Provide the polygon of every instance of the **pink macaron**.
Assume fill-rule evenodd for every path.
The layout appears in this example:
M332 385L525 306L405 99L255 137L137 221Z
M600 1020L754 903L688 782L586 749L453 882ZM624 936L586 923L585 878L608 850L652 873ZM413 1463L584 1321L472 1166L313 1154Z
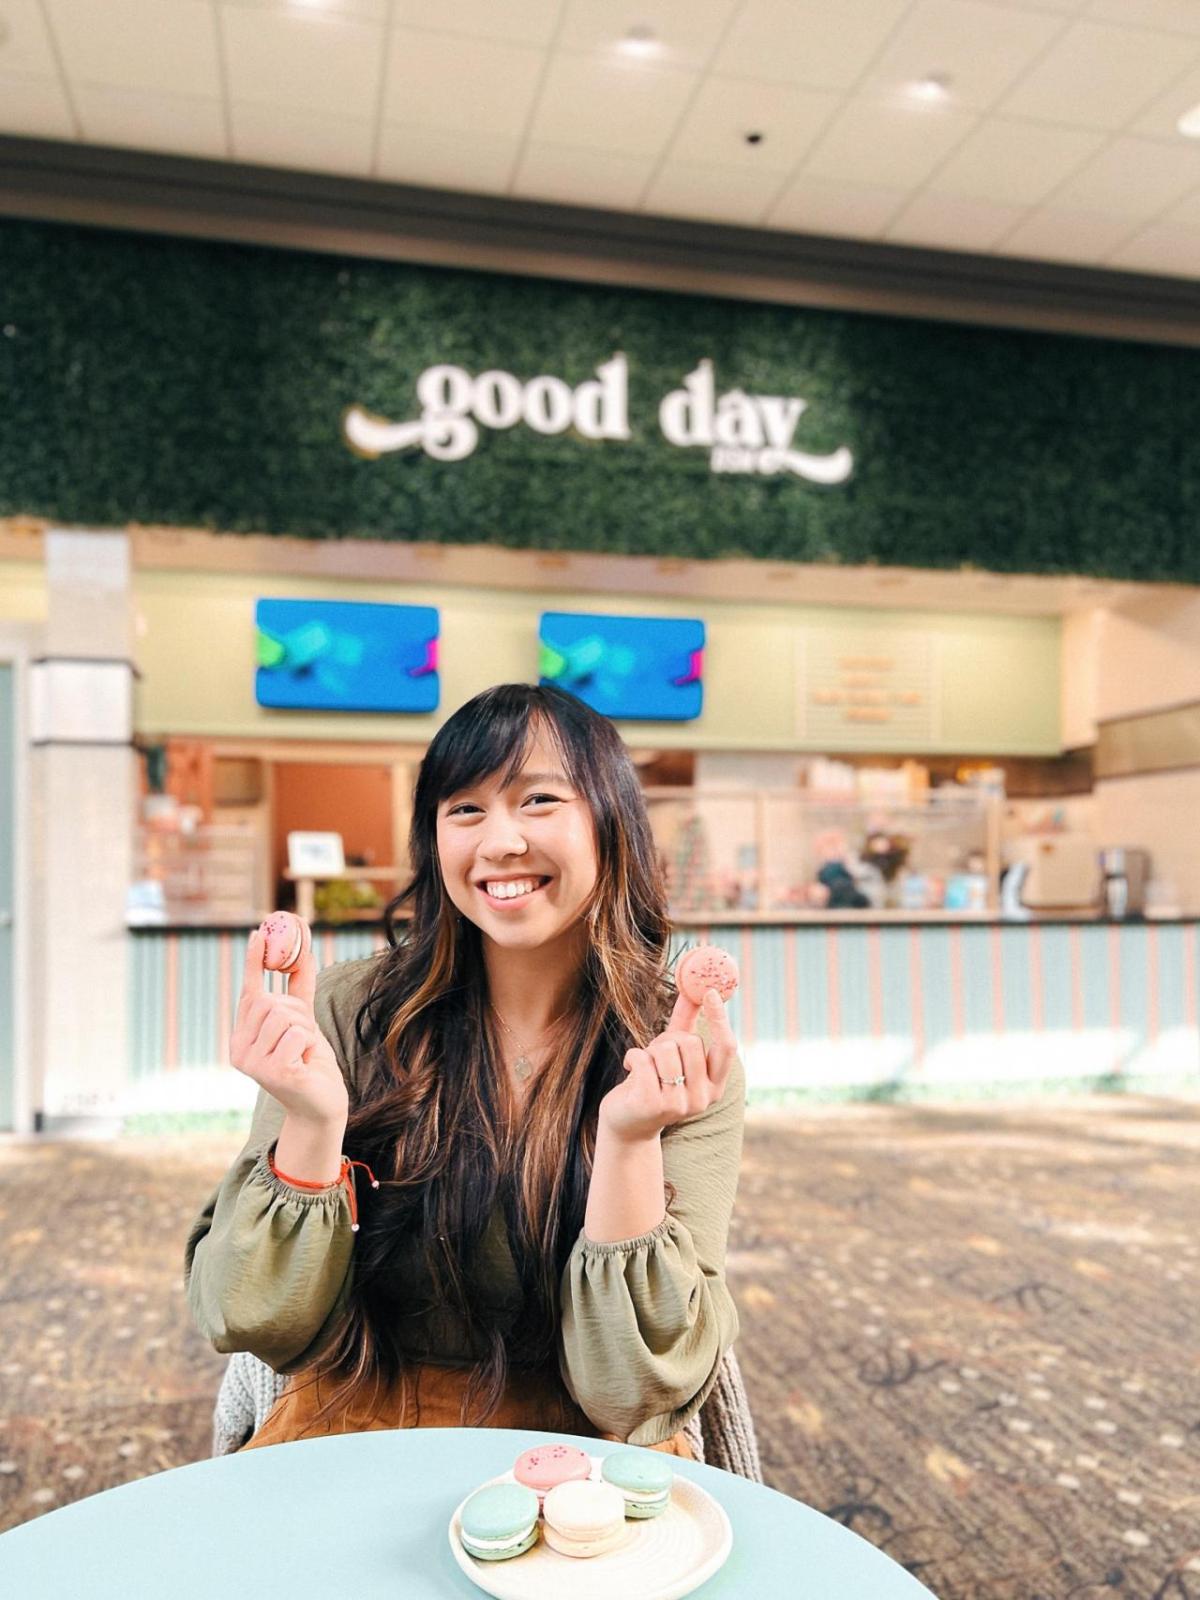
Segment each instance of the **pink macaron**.
M293 973L311 946L310 930L304 920L290 912L278 911L269 916L259 927L264 942L263 963L265 970L284 973Z
M714 945L702 945L686 952L678 963L676 970L676 984L679 992L698 1007L702 1005L705 993L710 989L716 989L723 1001L727 1001L738 987L739 974L736 962L728 952Z
M589 1456L577 1447L559 1443L551 1443L533 1447L523 1452L514 1463L513 1474L516 1482L532 1489L538 1494L540 1505L549 1490L563 1483L586 1480L590 1477L592 1466Z

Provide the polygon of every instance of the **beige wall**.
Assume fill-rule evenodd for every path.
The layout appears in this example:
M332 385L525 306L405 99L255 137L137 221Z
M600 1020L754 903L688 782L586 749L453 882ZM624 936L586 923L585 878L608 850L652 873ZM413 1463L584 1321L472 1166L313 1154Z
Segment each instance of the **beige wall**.
M1062 726L1064 747L1070 748L1095 741L1096 723L1200 699L1200 587L1158 588L1143 593L1129 592L1118 605L1068 613L1062 622Z
M1061 723L1063 744L1068 750L1093 744L1096 738L1099 697L1099 666L1102 629L1105 613L1098 609L1067 614L1062 623L1062 696Z
M42 562L0 561L0 620L20 622L45 620L47 615L47 590Z
M1179 908L1189 914L1200 913L1200 852L1196 847L1196 820L1200 813L1200 768L1187 771L1124 779L1098 784L1095 797L1095 822L1097 843L1102 846L1138 846L1150 850L1152 876L1169 879L1175 889Z
M1063 626L1063 738L1067 747L1094 742L1097 723L1200 699L1200 588L1184 587L1129 594L1117 605L1066 616ZM1200 854L1195 847L1195 818L1200 812L1200 769L1100 782L1095 789L1093 823L1097 846L1138 846L1150 850L1153 874L1171 880L1181 908L1188 913L1200 913Z
M1106 610L1101 615L1096 664L1097 717L1101 720L1124 716L1184 702L1200 700L1200 589L1182 588L1176 593L1157 592L1125 601L1118 610Z
M704 617L708 626L705 711L696 723L630 723L623 729L632 741L668 748L788 750L802 748L796 732L797 641L804 626L842 624L859 634L868 629L884 648L890 629L916 628L939 639L941 738L929 751L1051 754L1060 750L1059 618L904 612L671 599L631 594L582 597L573 604L560 593L412 583L374 582L145 569L136 574L137 658L143 675L138 704L138 729L153 734L426 742L449 713L484 687L500 681L528 681L536 675L536 624L541 610L589 609L611 613ZM442 710L434 716L363 716L263 710L254 703L254 602L259 595L321 597L438 605L441 611Z

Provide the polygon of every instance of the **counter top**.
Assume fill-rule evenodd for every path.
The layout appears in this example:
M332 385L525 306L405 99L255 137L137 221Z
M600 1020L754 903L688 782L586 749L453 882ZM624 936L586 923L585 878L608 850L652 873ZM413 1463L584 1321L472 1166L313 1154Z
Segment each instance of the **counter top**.
M672 925L690 930L708 927L938 927L995 926L1016 928L1061 925L1148 926L1192 924L1200 923L1200 913L1187 913L1166 917L1117 919L1084 912L1059 911L1030 914L1022 918L1008 918L996 912L869 910L815 910L810 912L729 910L673 913ZM245 933L259 925L259 919L129 924L131 934L202 932ZM356 932L370 934L383 931L380 920L344 921L317 921L311 924L315 933Z

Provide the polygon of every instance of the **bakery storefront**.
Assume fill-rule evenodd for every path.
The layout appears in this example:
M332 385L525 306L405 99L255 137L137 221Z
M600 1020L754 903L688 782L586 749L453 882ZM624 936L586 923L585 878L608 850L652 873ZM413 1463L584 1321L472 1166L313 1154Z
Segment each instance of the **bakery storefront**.
M403 882L412 785L424 748L444 717L483 686L512 679L558 682L614 717L638 764L669 889L676 947L711 938L737 955L744 979L733 1005L752 1095L936 1095L1102 1082L1177 1086L1200 1081L1196 983L1200 874L1187 837L1200 795L1200 559L1182 538L1196 492L1193 352L1167 346L10 221L0 224L0 374L11 405L0 468L0 1128L244 1109L252 1086L224 1062L245 933L278 904L312 915L325 962L376 946L380 908ZM143 294L122 296L135 262Z

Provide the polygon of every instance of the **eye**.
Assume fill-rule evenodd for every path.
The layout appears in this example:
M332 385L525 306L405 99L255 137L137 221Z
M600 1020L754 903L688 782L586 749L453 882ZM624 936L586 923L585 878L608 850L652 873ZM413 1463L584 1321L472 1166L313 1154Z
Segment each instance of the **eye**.
M447 817L451 817L456 815L460 812L479 809L468 803L460 803L446 812Z
M535 794L528 797L526 804L547 802L554 803L558 803L562 797L549 794Z

